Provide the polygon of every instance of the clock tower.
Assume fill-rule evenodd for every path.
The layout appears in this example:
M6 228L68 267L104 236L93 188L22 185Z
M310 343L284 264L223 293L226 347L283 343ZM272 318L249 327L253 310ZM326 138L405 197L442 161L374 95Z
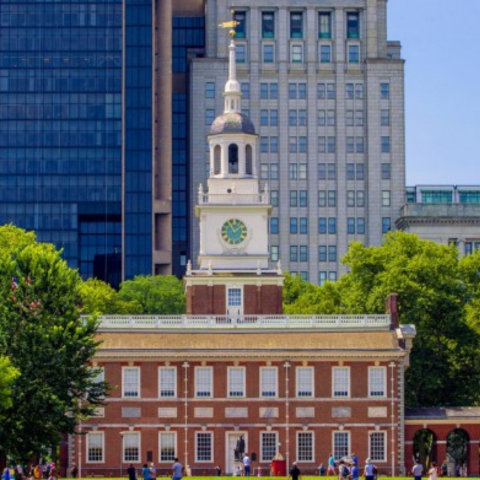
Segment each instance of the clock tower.
M282 312L282 287L284 278L279 264L275 270L269 269L268 223L271 210L268 185L261 191L257 170L257 137L254 126L249 118L241 113L241 88L236 76L235 43L232 37L229 49L229 76L224 93L224 112L216 118L212 125L208 138L210 157L210 168L206 189L200 184L195 212L199 219L200 245L197 270L192 270L190 262L184 279L187 296L187 314L214 314L240 317L244 315L261 314L278 314Z

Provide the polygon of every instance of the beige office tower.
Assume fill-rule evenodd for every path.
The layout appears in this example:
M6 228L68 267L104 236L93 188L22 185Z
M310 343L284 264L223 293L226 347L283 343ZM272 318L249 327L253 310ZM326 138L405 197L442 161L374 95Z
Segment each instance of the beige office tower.
M242 110L253 120L258 136L258 168L262 183L268 183L273 207L269 228L270 260L273 267L280 259L282 268L295 272L315 283L335 280L347 270L340 262L351 242L359 241L367 245L379 245L384 233L394 228L400 209L405 204L404 69L400 43L387 41L387 1L383 0L210 0L206 2L206 57L194 59L190 66L190 206L197 205L199 183L205 186L209 171L209 152L206 140L213 120L223 109L222 91L227 75L228 45L228 29L220 28L220 24L231 19L233 9L236 22L237 70L242 92ZM193 264L197 259L199 243L198 222L192 211L190 224ZM236 191L233 182L230 191Z

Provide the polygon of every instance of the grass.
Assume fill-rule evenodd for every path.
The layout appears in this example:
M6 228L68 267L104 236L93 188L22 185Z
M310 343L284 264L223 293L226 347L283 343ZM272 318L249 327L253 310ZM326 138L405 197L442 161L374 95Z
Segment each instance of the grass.
M194 476L190 477L183 477L183 480L218 480L218 477L214 476ZM327 477L323 477L306 475L302 475L302 480L318 480L322 478L326 480L329 478L332 480L337 480L338 476ZM391 480L413 480L413 477L395 477L379 476L378 480L386 479ZM265 480L270 479L286 480L290 477L275 477L263 476L259 477ZM129 477L104 477L105 480L124 480ZM222 475L222 477L227 478L234 478L238 480L241 480L245 477L235 477L227 475ZM157 478L158 480L171 478L167 476L158 476ZM471 480L477 479L480 477L467 477ZM98 477L94 477L95 480L102 480L102 478ZM251 476L252 480L259 478L257 477ZM92 477L83 477L87 480ZM365 479L361 475L360 480ZM424 480L429 478L424 476ZM454 477L445 477L448 478L456 478Z

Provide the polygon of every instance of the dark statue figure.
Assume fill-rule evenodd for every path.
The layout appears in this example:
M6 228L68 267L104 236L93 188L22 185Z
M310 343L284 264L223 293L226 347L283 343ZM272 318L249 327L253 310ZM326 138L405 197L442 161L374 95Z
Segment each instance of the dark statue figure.
M243 456L245 452L245 442L242 435L238 438L236 446L234 450L235 457L235 461L241 462L243 458Z

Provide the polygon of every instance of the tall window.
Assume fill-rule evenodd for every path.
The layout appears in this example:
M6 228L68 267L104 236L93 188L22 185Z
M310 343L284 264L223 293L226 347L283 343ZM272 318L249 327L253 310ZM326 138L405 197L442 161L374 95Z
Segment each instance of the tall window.
M384 153L390 153L391 149L390 140L390 136L382 136L381 139L381 152Z
M253 159L252 148L249 144L246 147L246 174L248 175L252 175L253 173Z
M274 61L274 45L272 44L264 44L263 47L263 62L266 63L273 63Z
M386 397L386 367L369 367L369 397Z
M249 83L241 83L241 88L242 98L245 99L249 99L250 97L250 87Z
M214 174L216 175L220 174L221 170L221 149L220 145L216 145L214 148Z
M360 49L359 45L349 45L348 50L348 62L351 63L359 63L360 59Z
M332 367L333 383L333 397L348 397L350 394L350 367Z
M164 398L172 398L176 397L176 385L177 381L176 374L176 367L159 367L159 397Z
M274 245L270 246L270 257L271 261L278 261L279 259L279 247L277 246L272 246Z
M382 220L382 232L383 234L388 233L391 229L391 218L389 217L383 217Z
M347 38L350 39L359 39L360 37L360 30L359 13L357 12L350 12L348 13L347 14Z
M390 97L390 87L389 83L382 83L380 84L380 88L381 98L384 99L389 99Z
M319 15L319 38L325 39L329 39L332 38L331 21L331 14L328 12L320 12Z
M237 174L238 172L238 146L235 144L230 144L228 148L229 173L233 174Z
M261 432L261 449L260 462L271 462L277 453L278 441L278 434L275 432Z
M299 39L303 38L303 16L302 12L290 12L290 38L295 39Z
M391 206L391 191L389 190L384 190L386 191L382 191L382 206L389 207Z
M123 433L123 461L126 463L135 463L140 461L140 433Z
M195 397L210 398L213 396L213 376L212 367L195 367Z
M335 460L339 460L344 457L349 457L350 432L333 432L333 453Z
M236 31L235 37L238 38L246 38L246 13L244 12L235 12L234 15L234 20L239 23L235 28L235 33Z
M391 176L391 168L389 163L382 163L381 166L381 174L382 180L390 180Z
M246 45L241 43L237 43L236 46L236 63L245 63L246 61Z
M278 394L278 369L275 367L260 367L260 397L276 397Z
M123 381L122 380L123 387L123 391L122 393L123 397L127 397L136 398L140 397L140 367L123 367L122 371Z
M270 233L273 234L278 234L279 232L279 218L277 217L270 217Z
M262 38L274 38L275 36L275 30L274 13L272 12L262 12Z
M369 456L372 461L382 462L387 460L386 449L386 432L369 432Z
M297 461L302 462L314 462L313 447L313 432L297 432Z
M320 48L320 63L331 63L331 45L321 45Z
M329 217L328 220L328 234L336 234L336 218L334 217Z
M88 432L87 435L87 463L100 463L104 462L104 432Z
M303 45L299 44L295 44L291 46L291 62L295 63L299 63L303 62Z
M382 109L381 112L381 126L390 126L390 110L388 109Z
M296 397L313 397L313 377L314 371L313 367L296 367Z
M290 248L290 262L297 262L298 260L298 246L291 245Z
M213 462L213 432L196 432L195 447L196 445L196 462Z
M215 82L206 82L205 87L205 97L208 98L215 98Z
M228 367L228 397L245 397L245 367Z
M176 448L177 441L175 432L159 432L159 462L173 462L177 455Z

